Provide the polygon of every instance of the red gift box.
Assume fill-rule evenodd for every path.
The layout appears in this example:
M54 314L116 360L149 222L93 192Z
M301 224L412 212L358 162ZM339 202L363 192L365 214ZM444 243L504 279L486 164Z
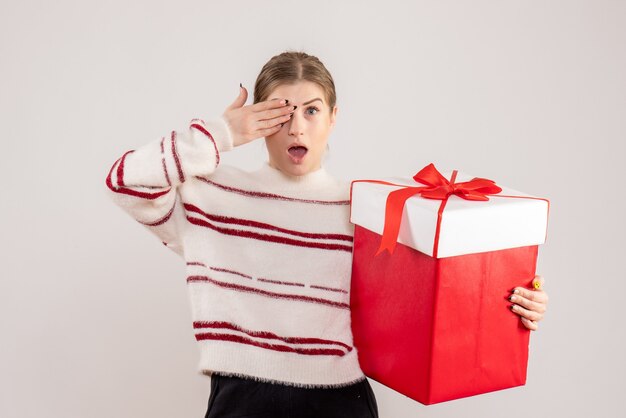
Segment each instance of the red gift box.
M493 181L481 177L459 182L465 175L455 170L450 176L443 176L431 163L412 178L419 183L402 181L356 180L351 183L351 222L355 225L351 293L352 331L362 370L369 377L405 395L426 405L526 384L529 332L521 323L518 316L510 311L508 297L514 286L530 286L534 277L539 244L545 242L549 201L495 185Z

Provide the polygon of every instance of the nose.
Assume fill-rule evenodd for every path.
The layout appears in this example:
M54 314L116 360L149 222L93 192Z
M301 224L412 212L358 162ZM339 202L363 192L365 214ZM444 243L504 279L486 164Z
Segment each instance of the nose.
M297 111L298 110L294 111L293 115L289 121L289 134L290 136L294 136L296 137L300 135L303 135L301 122L299 119Z

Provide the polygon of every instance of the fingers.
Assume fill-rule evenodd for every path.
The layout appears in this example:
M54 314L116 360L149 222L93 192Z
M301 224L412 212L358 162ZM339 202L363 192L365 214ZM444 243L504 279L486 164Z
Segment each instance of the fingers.
M259 118L259 126L262 128L268 128L280 123L286 122L292 117L295 110L296 106L286 106L279 109L275 109L268 111L255 113Z
M289 113L289 114L276 117L272 119L265 120L257 122L257 131L261 131L269 129L276 127L282 128L283 125L291 119L293 113Z
M275 98L240 108L234 108L240 106L240 102L234 102L224 113L225 118L229 121L235 136L234 145L239 145L247 143L257 138L270 136L280 131L285 123L289 121L293 114L294 110L297 106L286 105L288 99ZM241 93L239 97L244 97Z
M542 300L543 298L538 295L531 293L531 297L526 297L519 294L514 294L510 295L508 299L512 302L517 304L527 309L543 314L546 310L546 304Z
M512 306L511 304L511 310L515 313L523 317L532 321L540 321L543 317L543 313L542 313L525 308L517 304L513 304Z
M510 306L512 311L520 316L520 319L525 327L533 331L538 329L538 321L542 320L547 309L548 296L543 290L544 278L537 274L532 281L533 290L522 287L517 287L512 290L512 294L507 298L514 304Z
M288 100L276 98L262 102L256 104L265 104L254 112L257 133L261 136L266 136L272 134L267 131L274 133L273 128L276 127L282 128L285 123L290 120L297 106L288 105ZM261 131L266 133L261 135Z
M527 289L523 287L517 287L513 289L513 294L521 297L538 303L545 304L548 302L548 296L546 292L542 290L533 290Z
M273 99L267 100L253 104L248 107L255 112L261 112L274 109L283 107L288 105L288 99L275 98Z
M535 290L539 290L543 289L544 282L544 278L540 275L536 275L532 282L532 285Z
M271 121L286 116L291 117L295 111L298 106L282 106L284 107L264 111L255 113L255 116L261 121L267 120Z
M532 331L536 331L538 329L538 325L536 322L532 321L529 320L523 317L520 318L520 319L523 325L527 328Z
M283 125L279 124L272 127L258 130L257 133L258 137L266 137L274 134L281 130Z
M244 106L248 96L247 89L240 84L240 89L239 94L235 100L227 107L227 110L235 109Z

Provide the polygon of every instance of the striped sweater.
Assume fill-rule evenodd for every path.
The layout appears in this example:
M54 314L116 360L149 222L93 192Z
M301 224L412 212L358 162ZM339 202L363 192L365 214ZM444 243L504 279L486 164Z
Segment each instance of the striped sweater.
M223 116L208 120L192 119L186 130L178 130L123 154L113 163L106 177L106 192L116 204L160 239L165 246L184 259L194 335L200 349L199 373L210 376L214 372L301 387L332 387L349 385L366 378L359 365L351 330L350 297L353 227L349 220L349 182L333 178L323 167L302 176L291 176L270 166L267 160L258 170L248 171L220 163L220 153L234 149L232 135Z

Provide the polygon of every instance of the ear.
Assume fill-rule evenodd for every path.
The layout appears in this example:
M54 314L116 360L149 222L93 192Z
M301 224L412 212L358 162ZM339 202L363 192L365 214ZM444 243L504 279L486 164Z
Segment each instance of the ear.
M339 108L335 105L333 108L333 110L330 115L330 124L331 128L334 127L336 120L336 116L338 109Z

